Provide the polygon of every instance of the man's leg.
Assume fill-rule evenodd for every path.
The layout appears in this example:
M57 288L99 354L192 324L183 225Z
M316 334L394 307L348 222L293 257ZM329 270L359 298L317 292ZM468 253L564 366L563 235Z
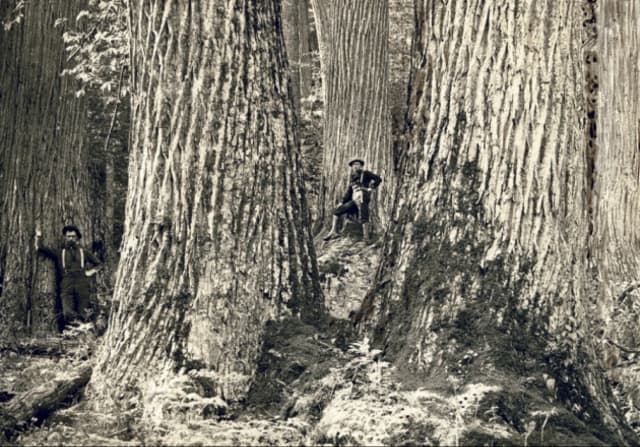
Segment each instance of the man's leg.
M369 210L369 201L365 200L361 205L359 209L363 232L363 239L365 242L369 242L370 238Z
M331 239L339 234L338 231L338 227L342 216L349 213L357 210L357 207L354 201L350 201L346 203L339 206L334 210L334 214L332 222L332 227L329 233L323 238L325 241Z
M79 321L84 322L88 321L88 318L91 310L90 307L90 288L88 279L83 276L74 279L74 305L74 309L76 313L76 317Z
M77 316L75 301L75 290L73 282L67 278L63 278L61 286L61 293L60 293L64 323L65 328L67 326L76 319L78 315Z
M339 234L338 227L340 223L340 216L334 215L333 214L332 225L332 226L329 233L324 237L324 240L328 240L332 238L335 235Z

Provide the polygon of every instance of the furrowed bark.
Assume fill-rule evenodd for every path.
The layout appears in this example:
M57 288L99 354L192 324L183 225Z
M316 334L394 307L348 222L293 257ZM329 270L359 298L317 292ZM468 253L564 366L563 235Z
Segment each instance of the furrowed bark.
M169 2L129 1L132 62L132 133L125 231L109 328L100 352L92 387L97 396L114 396L168 371L199 365L214 370L221 377L232 375L252 376L265 321L293 314L307 321L317 321L323 311L315 255L309 227L309 214L302 186L300 160L292 102L288 92L281 25L275 3L236 0Z
M417 39L414 55L409 115L411 139L402 174L403 182L375 286L356 319L364 330L371 330L389 358L430 380L445 376L458 382L458 387L480 383L499 387L481 405L502 407L504 430L493 437L470 428L461 439L473 444L505 436L515 443L532 427L551 444L567 441L562 427L566 420L575 421L576 437L588 442L638 442L618 411L599 364L599 347L591 334L595 327L589 313L589 205L586 124L587 98L582 40L584 13L581 2L499 1L456 1L422 0L416 4ZM549 401L553 410L544 423L535 416L550 411Z

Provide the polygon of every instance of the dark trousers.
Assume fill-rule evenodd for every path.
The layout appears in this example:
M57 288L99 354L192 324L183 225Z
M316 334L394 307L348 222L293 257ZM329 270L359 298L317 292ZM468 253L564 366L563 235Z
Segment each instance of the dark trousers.
M88 278L82 274L64 276L61 283L61 288L60 292L63 316L65 325L77 320L84 321L89 312L90 306L90 288Z
M352 200L345 203L335 208L334 213L335 216L341 216L345 214L354 214L358 216L360 223L367 223L369 220L369 199L365 193L364 200L360 207Z

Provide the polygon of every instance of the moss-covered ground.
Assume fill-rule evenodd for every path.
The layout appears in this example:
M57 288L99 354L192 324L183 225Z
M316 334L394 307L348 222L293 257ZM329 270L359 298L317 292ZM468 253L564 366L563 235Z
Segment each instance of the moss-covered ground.
M366 293L366 285L372 283L378 247L359 242L357 233L319 247L320 267L326 294L331 297L330 317L316 327L291 318L269 323L254 380L247 395L227 403L214 394L205 375L189 371L156 385L153 393L141 401L124 402L119 413L106 414L93 411L91 400L80 396L43 421L32 421L9 441L18 445L451 445L616 445L618 439L601 425L598 419L587 414L590 403L585 399L583 409L569 408L563 401L579 402L575 395L589 395L577 384L562 380L563 357L538 349L532 327L513 309L513 324L505 328L511 332L523 327L519 343L506 344L507 337L501 329L485 330L492 320L471 310L441 324L455 342L456 349L447 351L447 362L455 367L419 373L401 362L402 355L385 357L374 342L357 334L348 316ZM60 356L23 356L5 351L0 358L0 397L8 401L35 383L58 376L78 362L90 361L94 342L89 334L75 334L88 340L84 347ZM510 299L500 294L500 282L498 277L484 293L495 295L491 299ZM429 257L434 273L444 267ZM622 394L621 401L633 398ZM430 293L437 294L435 284Z

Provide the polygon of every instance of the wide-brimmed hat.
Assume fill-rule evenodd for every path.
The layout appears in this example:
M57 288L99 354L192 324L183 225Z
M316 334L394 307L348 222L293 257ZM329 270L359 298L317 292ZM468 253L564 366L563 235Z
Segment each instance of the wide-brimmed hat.
M357 159L353 159L347 164L351 167L353 164L354 163L359 162L363 167L365 163L364 160L356 158Z
M82 237L80 230L74 225L65 225L62 230L62 234L64 235L67 233L65 232L74 231L77 235L80 240Z

